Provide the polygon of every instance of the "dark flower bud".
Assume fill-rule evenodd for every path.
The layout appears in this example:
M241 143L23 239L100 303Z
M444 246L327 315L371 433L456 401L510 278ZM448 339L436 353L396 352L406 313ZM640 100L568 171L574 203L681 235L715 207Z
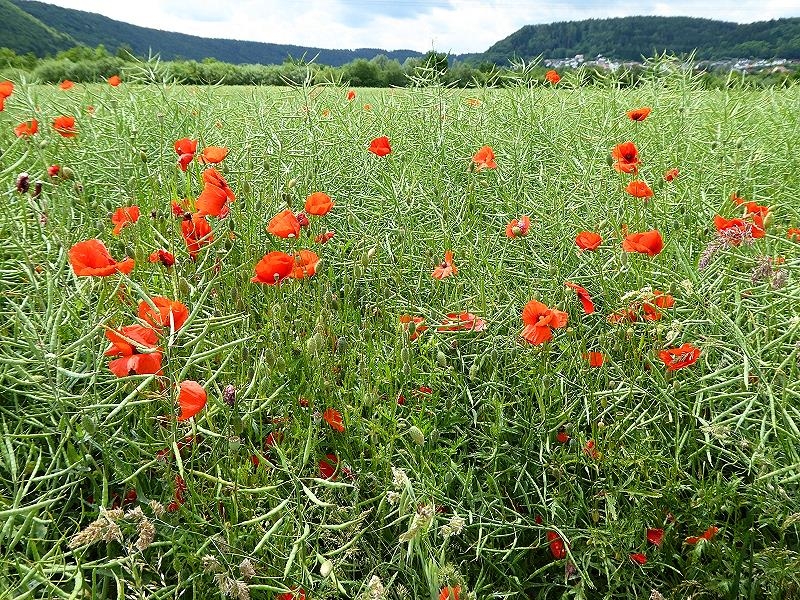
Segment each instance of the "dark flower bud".
M16 188L18 193L23 194L28 192L30 183L28 173L24 172L18 176L16 183Z

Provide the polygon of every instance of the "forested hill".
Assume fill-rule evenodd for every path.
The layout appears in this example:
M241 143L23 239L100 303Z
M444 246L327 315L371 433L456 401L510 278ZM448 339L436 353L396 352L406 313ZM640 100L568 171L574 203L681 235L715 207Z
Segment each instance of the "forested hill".
M324 49L290 45L207 38L141 27L110 19L98 14L64 8L41 2L25 0L0 0L0 17L8 17L0 20L0 46L8 47L19 54L32 52L38 56L53 54L79 44L94 48L101 44L112 53L121 48L129 49L137 56L147 56L150 51L157 53L165 60L180 58L200 61L206 58L237 64L249 63L280 64L290 57L297 59L304 57L309 60L316 56L316 62L333 66L339 66L359 58L371 59L380 53L401 62L410 57L420 57L421 53L409 50L388 51L383 49L365 48L350 50ZM35 27L36 33L28 35Z
M743 58L778 58L800 59L800 17L742 24L698 18L641 16L606 19L599 19L526 26L492 46L478 58L499 64L507 64L511 58L529 59L542 55L546 58L562 58L582 54L589 58L598 55L621 60L639 60L666 51L672 54L689 53L696 49L698 59Z

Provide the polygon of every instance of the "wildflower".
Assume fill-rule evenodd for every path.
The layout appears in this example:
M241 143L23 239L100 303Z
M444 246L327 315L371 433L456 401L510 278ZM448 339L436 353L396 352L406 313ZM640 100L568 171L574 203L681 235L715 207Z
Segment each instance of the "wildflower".
M347 91L346 98L348 101L352 101L356 98L356 94L355 90L351 89Z
M296 238L300 233L300 224L294 213L289 209L285 209L274 216L270 221L267 228L267 232L282 238Z
M485 168L492 169L498 168L495 160L495 155L493 149L488 145L481 147L473 156L472 161L476 171L480 171Z
M37 133L38 129L38 121L35 119L31 119L31 120L23 122L18 125L14 128L14 134L18 137L29 137Z
M129 274L134 267L134 259L128 258L120 262L115 261L110 255L102 241L95 239L89 239L75 244L70 249L68 254L70 263L77 276L92 276L103 277L112 275L118 272Z
M118 236L123 228L129 225L137 222L140 216L140 211L139 207L134 205L134 206L118 208L112 215L111 220L114 225L112 233Z
M408 530L399 536L399 543L408 542L412 540L421 532L427 531L428 528L435 514L434 507L428 504L419 506L409 526Z
M625 189L630 194L635 197L640 198L648 198L653 196L653 192L646 182L639 180L635 180L630 182L629 182Z
M736 192L732 192L730 196L730 200L737 206L739 206L747 201L744 197L739 196L739 192L738 191Z
M581 286L578 285L571 282L565 282L565 285L575 291L583 307L585 314L591 314L595 312L595 306L587 290Z
M204 187L201 193L196 200L195 205L199 214L220 217L226 216L228 212L228 201L233 202L235 199L235 195L222 175L213 168L209 168L203 172Z
M671 182L679 176L679 169L675 168L671 168L673 169L670 169L665 172L663 177L665 181L670 182Z
M180 414L177 418L178 421L184 421L194 416L202 410L206 404L207 400L207 394L204 388L197 382L190 380L185 380L180 383L179 389L178 402L180 409Z
M438 331L482 331L486 329L486 324L484 320L469 312L464 312L460 313L448 313L442 323L436 327Z
M16 184L16 189L18 193L23 194L28 192L30 184L30 177L27 172L23 172L17 177Z
M685 543L692 545L696 544L702 540L711 541L715 537L719 530L719 528L715 526L710 526L704 533L699 536L690 536L685 539Z
M547 531L547 538L552 556L559 560L565 558L567 555L566 546L564 540L559 535L559 534L553 531Z
M338 457L334 454L326 454L325 459L320 460L318 464L320 477L324 479L335 481L337 477L335 473L338 462Z
M121 79L119 75L114 75L110 77L109 77L107 81L110 86L115 87L119 86L121 82Z
M155 309L146 301L141 301L138 306L138 317L153 327L169 327L176 331L180 329L189 317L189 312L187 307L179 301L175 301L161 296L155 296L151 299Z
M187 138L182 138L175 141L173 147L179 157L178 160L178 164L182 171L187 171L188 165L193 159L197 149L198 141Z
M633 121L644 121L648 117L651 112L651 107L643 107L641 108L635 109L627 111L627 116Z
M306 213L317 216L324 216L332 209L333 204L330 196L322 192L315 192L308 196L306 199L304 208Z
M199 158L199 161L204 164L217 164L226 158L229 151L227 147L209 146L204 148Z
M223 400L228 407L232 409L235 405L236 395L236 387L232 384L227 384L223 390ZM274 439L272 432L268 438L269 439Z
M556 435L556 439L559 443L564 444L568 443L571 437L563 427L558 430Z
M306 594L304 589L293 586L290 592L283 593L276 596L276 600L306 600Z
M674 306L674 297L659 290L653 290L652 294L642 302L643 316L644 320L655 321L660 320L662 313L657 309L666 308L670 308Z
M524 326L521 335L527 342L533 345L539 345L552 339L552 332L551 328L561 328L567 325L568 316L565 312L549 308L542 303L536 300L531 300L525 306L522 313L522 319Z
M597 450L596 445L594 440L590 439L585 444L583 449L584 453L590 458L596 460L600 458L601 456L600 452Z
M450 276L458 274L458 270L456 266L453 262L453 254L452 250L447 250L445 253L444 261L435 267L432 273L432 277L436 279L441 280Z
M627 141L613 147L611 154L614 161L613 168L622 173L637 173L640 160L637 147L632 141Z
M317 243L324 244L331 240L335 235L335 231L327 231L316 236L315 235L314 241Z
M630 560L639 565L643 565L647 563L647 558L645 554L641 553L630 553L629 556Z
M372 110L372 105L368 103L365 103L363 106L363 110L368 112Z
M282 252L272 251L263 257L255 266L255 276L251 278L251 282L271 285L275 285L291 275L295 267L295 261L292 256Z
M5 101L8 97L12 95L14 88L14 83L8 80L0 81L0 111L4 110L4 105Z
M766 220L770 212L770 208L766 206L760 205L755 202L746 202L744 206L745 206L745 216L752 215L756 215Z
M419 316L401 315L398 320L409 333L409 341L415 340L423 332L429 328L425 325L423 325L424 321L424 317Z
M109 362L109 370L118 377L123 377L135 374L162 374L161 366L162 354L157 346L158 334L153 328L140 325L130 325L117 330L107 329L105 334L112 346L105 352L105 356L118 357Z
M75 83L73 81L66 79L68 80L64 80L59 84L59 88L62 90L68 90L74 87Z
M317 254L309 250L301 250L294 255L294 266L290 277L297 279L301 279L312 276L316 273L316 269L320 261L320 259Z
M660 528L647 528L646 535L647 541L651 543L660 548L663 542L664 530Z
M520 219L512 219L507 225L505 232L506 237L513 238L525 236L528 234L530 226L530 220L529 216L525 215L520 217Z
M47 170L48 171L48 175L53 178L59 175L59 173L61 169L59 165L55 164L50 166L49 166Z
M369 147L369 151L378 156L382 157L387 155L391 153L391 149L388 137L382 136L372 140Z
M77 136L77 131L75 128L75 121L74 117L68 116L59 116L54 119L52 124L55 131L62 136L66 138L72 138Z
M440 591L439 600L459 600L460 586L452 586L454 587L446 586Z
M171 253L163 249L159 249L149 255L149 261L153 263L160 262L163 266L168 267L173 266L175 262L175 256Z
M344 432L345 430L342 419L342 416L340 412L330 407L325 410L323 414L323 418L328 424L331 428L339 432Z
M193 214L186 214L181 223L182 234L190 257L194 260L202 247L212 242L214 238L210 225L203 215L198 212Z
M726 219L716 214L713 221L719 235L730 245L737 246L744 242L748 242L754 239L763 238L765 234L763 219L759 214L753 214L751 219L746 220L740 218Z
M685 342L682 346L675 348L663 350L659 351L659 357L666 366L668 371L673 371L684 368L693 364L697 361L701 353L701 349Z
M592 351L588 351L590 352L583 353L582 356L588 362L589 366L595 368L600 367L604 364L605 360L605 356L602 352Z
M655 230L650 231L634 233L627 235L623 241L622 247L625 252L634 252L646 254L651 257L660 253L663 249L663 240L659 231Z
M561 78L558 73L554 70L548 70L545 74L545 79L554 86L559 82Z
M800 228L789 228L787 231L787 238L792 241L796 242L800 242Z
M586 231L581 231L576 237L575 243L581 250L596 250L602 242L601 236L594 232Z

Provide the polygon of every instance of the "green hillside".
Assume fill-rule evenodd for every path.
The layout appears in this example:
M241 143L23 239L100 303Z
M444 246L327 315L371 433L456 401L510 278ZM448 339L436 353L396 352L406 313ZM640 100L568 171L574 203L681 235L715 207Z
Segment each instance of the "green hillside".
M0 46L11 48L18 54L24 54L31 52L39 56L55 53L74 46L76 42L69 36L46 25L8 0L0 0Z
M135 55L144 56L151 52L159 53L162 59L167 60L178 58L200 60L210 57L220 61L238 64L248 63L279 64L289 57L299 58L305 56L308 61L317 55L317 63L339 66L358 58L370 59L380 54L402 61L409 57L419 57L421 53L408 50L389 51L373 48L364 48L353 50L337 50L288 45L221 39L212 39L136 26L108 18L98 14L64 8L41 2L22 0L0 0L1 4L21 9L23 13L87 46L94 47L102 44L112 53L121 47L131 48ZM22 17L18 15L11 19L0 20L0 46L7 46L19 53L22 46L17 45L15 32ZM53 48L49 46L41 49L24 49L40 56L53 52Z
M643 56L651 56L665 51L675 54L689 53L696 49L698 59L717 59L734 57L749 58L800 58L800 18L781 19L740 25L735 23L686 17L662 17L649 16L590 20L526 26L491 47L479 58L504 65L512 58L529 59L541 55L547 58L562 58L582 54L589 58L599 54L611 58L625 60L638 60Z

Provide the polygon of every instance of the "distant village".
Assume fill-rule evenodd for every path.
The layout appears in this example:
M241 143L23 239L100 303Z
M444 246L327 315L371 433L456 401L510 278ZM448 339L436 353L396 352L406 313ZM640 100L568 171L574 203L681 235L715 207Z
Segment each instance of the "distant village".
M748 59L736 58L708 61L698 61L694 63L696 68L711 71L735 71L745 73L753 73L767 71L774 73L787 73L800 68L800 60L777 59ZM555 69L564 68L577 68L581 66L594 67L612 71L622 68L642 67L643 63L636 61L619 61L607 58L601 55L587 59L581 53L571 58L547 59L543 61L544 66Z

